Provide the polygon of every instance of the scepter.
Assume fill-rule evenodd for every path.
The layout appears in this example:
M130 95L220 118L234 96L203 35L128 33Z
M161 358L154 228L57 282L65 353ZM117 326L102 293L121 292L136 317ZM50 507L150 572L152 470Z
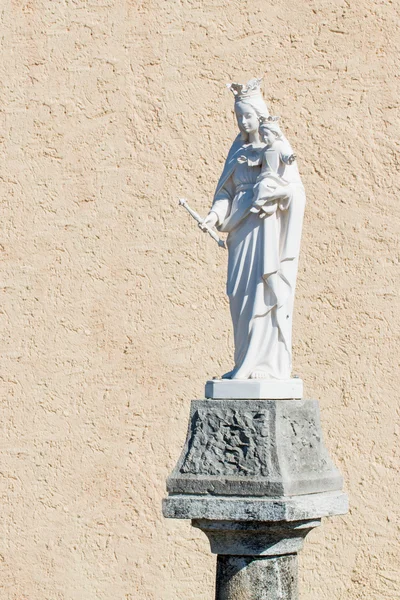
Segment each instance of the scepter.
M195 220L196 220L199 225L202 225L204 221L197 212L190 208L190 207L185 199L179 199L179 205L184 207ZM225 242L217 235L215 231L208 227L205 228L207 232L218 244L222 248L226 249Z

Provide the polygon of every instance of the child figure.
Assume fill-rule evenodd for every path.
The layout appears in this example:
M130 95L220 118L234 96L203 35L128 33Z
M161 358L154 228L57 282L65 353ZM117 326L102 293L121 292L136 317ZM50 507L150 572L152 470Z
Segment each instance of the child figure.
M259 213L261 219L276 212L277 208L281 210L288 210L292 198L292 191L290 183L285 180L280 173L283 173L286 165L290 165L297 159L289 144L284 138L277 122L278 117L260 117L260 135L266 145L263 155L261 172L254 187L253 201L251 212Z

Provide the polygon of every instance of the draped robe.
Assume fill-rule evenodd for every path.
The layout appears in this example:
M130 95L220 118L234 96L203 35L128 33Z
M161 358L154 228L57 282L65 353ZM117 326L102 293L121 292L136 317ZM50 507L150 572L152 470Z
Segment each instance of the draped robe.
M292 200L287 210L278 209L273 213L262 219L256 214L249 212L254 198L254 187L261 170L260 161L254 160L255 151L238 136L229 152L224 169L218 184L211 210L218 215L217 229L228 232L227 244L229 256L228 263L227 289L234 332L235 354L235 366L229 376L234 379L246 379L257 376L266 378L285 379L290 378L292 363L292 328L293 306L305 202L305 194L296 163L288 165L282 160L284 154L293 154L288 141L283 137L281 141L281 159L278 158L277 173L289 184Z

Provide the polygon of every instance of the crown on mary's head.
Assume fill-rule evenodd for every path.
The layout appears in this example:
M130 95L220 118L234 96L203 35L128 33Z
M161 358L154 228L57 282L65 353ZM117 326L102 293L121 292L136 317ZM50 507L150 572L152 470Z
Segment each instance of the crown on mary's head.
M262 78L253 78L245 84L236 83L232 83L226 84L227 88L231 90L235 97L235 101L239 101L246 98L259 95L261 96L261 92L260 85Z

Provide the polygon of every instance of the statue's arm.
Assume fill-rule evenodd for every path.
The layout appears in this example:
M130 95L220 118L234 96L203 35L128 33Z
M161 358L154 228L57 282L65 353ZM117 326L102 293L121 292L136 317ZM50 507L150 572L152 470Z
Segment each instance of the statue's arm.
M294 162L296 161L296 156L293 152L290 154L282 154L281 157L282 162L286 164L286 165L290 165Z
M293 150L290 144L286 138L285 137L281 143L281 147L280 158L283 163L287 165L291 165L296 159L296 155Z
M230 213L232 202L235 192L235 186L231 175L224 184L218 192L215 197L212 205L210 211L216 214L218 218L215 225L219 226L223 223Z

